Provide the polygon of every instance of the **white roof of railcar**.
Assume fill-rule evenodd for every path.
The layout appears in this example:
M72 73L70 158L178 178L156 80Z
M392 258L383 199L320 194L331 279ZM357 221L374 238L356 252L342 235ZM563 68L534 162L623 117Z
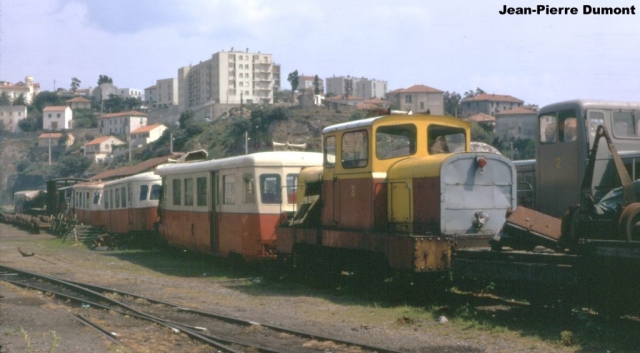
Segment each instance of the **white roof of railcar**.
M103 186L107 187L115 185L122 183L125 183L135 181L160 181L160 177L154 174L154 172L145 172L147 173L142 173L130 176L121 179L113 180L108 182Z
M72 187L74 190L79 189L102 189L104 186L105 182L95 181L92 181L88 182L83 182L74 184Z
M218 170L229 168L245 167L249 166L260 167L307 166L314 166L322 164L322 154L315 152L281 151L276 151L272 152L262 152L220 159L183 163L159 165L155 172L157 175L168 175L189 172L196 172Z

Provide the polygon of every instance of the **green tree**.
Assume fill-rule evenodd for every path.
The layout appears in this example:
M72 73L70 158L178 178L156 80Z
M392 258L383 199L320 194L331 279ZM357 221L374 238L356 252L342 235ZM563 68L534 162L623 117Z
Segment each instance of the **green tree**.
M54 172L57 177L67 177L78 176L84 173L88 167L92 164L91 158L83 156L67 155L59 159L54 168Z
M104 83L108 83L113 84L113 79L109 77L106 75L99 75L99 79L97 83L98 85L99 86Z
M11 105L11 101L7 92L2 92L0 95L0 106L7 106Z
M42 126L42 122L41 120L39 124L38 122L38 118L37 118L33 116L29 116L29 117L22 119L18 121L18 126L21 130L26 132L31 131L35 131L39 130ZM40 119L42 119L42 115L40 113Z
M132 97L128 97L123 100L125 110L135 110L139 109L142 105L142 101L140 99Z
M97 118L92 109L75 109L73 113L74 128L94 128L98 126L97 122Z
M179 118L179 128L182 129L186 129L188 122L193 121L195 117L195 113L194 112L190 110L185 110L187 111L182 112Z
M111 113L121 112L125 110L126 105L124 99L123 99L119 96L112 94L110 94L108 99L104 100L103 103L103 107L104 111L107 111Z
M26 96L25 98L24 94L20 94L13 102L12 106L25 106L27 105L26 100Z
M445 115L452 116L456 116L460 110L460 102L462 98L460 94L455 92L448 92L448 91L443 94L444 100L444 111Z
M72 77L71 79L71 83L70 90L75 93L79 87L82 81L75 77Z
M294 72L289 73L288 78L287 80L290 82L292 90L292 103L294 99L293 100L294 93L296 90L299 84L299 75L297 70L293 71Z
M37 110L40 114L46 106L60 106L65 105L65 101L57 94L54 92L46 91L42 91L37 95L32 103L32 104Z

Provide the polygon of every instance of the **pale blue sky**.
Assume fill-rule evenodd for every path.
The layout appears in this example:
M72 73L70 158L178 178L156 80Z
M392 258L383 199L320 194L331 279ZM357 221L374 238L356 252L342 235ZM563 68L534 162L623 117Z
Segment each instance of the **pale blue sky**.
M274 61L282 64L282 88L291 88L285 78L292 71L323 78L344 75L361 76L388 81L389 90L423 84L445 91L462 92L479 87L490 93L514 95L528 103L543 105L566 99L587 98L640 101L640 2L626 1L575 0L553 1L553 6L577 6L582 13L582 5L627 7L636 4L638 14L629 16L552 16L548 15L502 16L497 13L504 6L537 6L535 1L438 1L412 0L394 1L326 0L321 1L253 0L155 0L34 0L0 0L0 80L16 82L30 74L44 91L55 87L70 88L71 77L80 78L82 87L95 86L100 74L111 76L116 86L144 89L160 79L176 77L178 68L206 60L214 53L232 48L273 54Z

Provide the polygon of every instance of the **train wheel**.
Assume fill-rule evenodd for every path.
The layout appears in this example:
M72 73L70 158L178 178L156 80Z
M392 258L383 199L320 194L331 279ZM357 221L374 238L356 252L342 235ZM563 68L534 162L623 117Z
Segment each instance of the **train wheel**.
M640 241L640 203L632 203L626 207L622 212L619 223L619 236L624 238L629 241Z

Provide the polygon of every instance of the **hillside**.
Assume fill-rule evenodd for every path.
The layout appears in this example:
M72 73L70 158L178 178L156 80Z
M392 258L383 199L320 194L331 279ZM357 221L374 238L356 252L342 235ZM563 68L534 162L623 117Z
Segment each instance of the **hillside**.
M248 109L238 109L227 117L210 122L185 119L181 128L171 126L162 138L150 145L132 153L132 162L128 161L128 154L117 158L109 164L91 164L87 169L81 148L83 144L97 135L96 129L80 129L70 131L77 139L70 149L53 148L52 165L48 164L48 148L37 148L37 136L42 132L33 132L26 134L2 134L0 138L0 204L11 203L12 195L15 191L36 189L42 186L47 179L58 177L77 176L90 176L106 170L138 163L148 159L169 154L171 149L170 137L173 137L173 150L185 152L193 150L204 149L209 153L209 158L222 158L245 153L245 131L249 138L247 145L250 153L262 151L272 150L272 142L307 143L307 151L319 151L321 144L321 132L324 127L356 118L364 117L363 113L329 111L323 108L301 109L269 108L256 107L253 112ZM154 124L154 120L147 123Z

